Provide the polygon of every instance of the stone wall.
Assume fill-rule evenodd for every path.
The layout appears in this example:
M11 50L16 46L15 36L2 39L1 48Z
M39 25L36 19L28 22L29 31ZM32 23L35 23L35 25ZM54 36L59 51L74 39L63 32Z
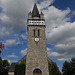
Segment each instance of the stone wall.
M45 31L45 26L36 26L38 25L34 26L35 25L31 26L28 26L28 38L27 47L27 51L26 64L26 75L33 75L33 71L36 69L40 69L42 71L42 75L49 75L48 67L47 54L46 44ZM40 39L39 42L35 42L34 38L35 40L35 37L38 37ZM39 28L40 32L40 36L37 35L37 31ZM34 36L34 31L33 33L34 28L36 32L36 36Z
M14 75L14 72L10 72L7 74L11 75Z

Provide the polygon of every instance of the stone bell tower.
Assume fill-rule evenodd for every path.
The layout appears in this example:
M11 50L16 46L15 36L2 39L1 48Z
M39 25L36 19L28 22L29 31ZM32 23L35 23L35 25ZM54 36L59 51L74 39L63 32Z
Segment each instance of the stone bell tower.
M26 65L26 75L49 75L48 67L47 54L46 42L45 31L45 26L46 28L45 24L44 13L43 15L42 11L40 15L39 12L37 8L36 4L35 4L32 12L29 12L28 17L28 25L27 26L28 34L27 49Z

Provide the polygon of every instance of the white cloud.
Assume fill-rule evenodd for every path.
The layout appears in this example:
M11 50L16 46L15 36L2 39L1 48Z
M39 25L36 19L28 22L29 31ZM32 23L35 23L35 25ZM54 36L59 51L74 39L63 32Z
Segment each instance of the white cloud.
M38 4L39 9L47 8L48 6L52 4L55 0L42 0L44 1L40 2L40 4Z
M51 56L56 58L57 56L57 58L63 56L65 54L61 54L57 52L47 51L47 55L50 57Z
M61 57L65 59L66 58L69 56L72 56L70 57L75 56L75 50L74 52L75 46L75 22L69 22L71 18L70 15L68 18L67 15L68 15L72 12L71 11L68 7L66 10L61 10L53 6L51 6L49 7L45 10L43 10L44 14L45 14L46 22L46 29L47 43L52 44L55 46L56 50L56 52L51 52L53 51L48 52L49 57L50 56L54 56L53 57L57 58Z
M66 16L70 14L71 10L68 8L64 10L59 9L53 6L48 6L54 2L54 0L42 0L44 1L40 2L40 4L38 4L39 9L42 9L44 14L45 15L46 23L46 32L47 40L49 44L54 44L55 48L56 46L56 51L58 52L51 52L51 50L47 49L48 51L49 56L58 57L56 58L61 57L63 58L57 60L61 60L67 60L65 59L69 56L75 56L75 50L74 52L75 48L75 22L69 22L71 18L70 16L68 17ZM17 32L22 30L25 29L27 24L26 24L28 13L32 8L35 1L35 0L9 0L8 1L4 0L0 0L0 7L4 9L3 10L1 14L0 12L0 18L3 23L5 23L7 28L4 27L0 28L1 32L0 30L0 36L1 34L0 38L2 36L10 35L10 31L9 33L10 29L12 32L16 32L15 31ZM18 42L14 39L11 40L11 39L7 40L6 39L5 45L11 45L18 44L21 42ZM26 53L26 50L22 50L21 53L23 55L27 54ZM20 36L24 39L26 39L26 36L23 34ZM42 8L48 8L45 10ZM73 16L75 12L74 10L73 14Z
M22 39L26 40L27 39L27 35L25 34L21 34Z
M17 60L9 60L8 58L8 61L10 64L18 62Z
M25 50L21 50L21 55L26 55L27 53L27 47Z
M56 52L51 52L53 51L49 48L47 48L47 54L50 58L50 56L55 57L59 57L64 55L62 53L62 55Z
M25 24L27 19L28 13L32 7L35 1L36 0L14 0L16 1L12 0L7 0L9 1L4 0L0 0L1 4L0 2L1 6L0 4L1 8L3 8L3 10L1 14L0 15L0 19L1 19L3 23L7 24L9 30L9 28L10 28L15 31L19 31L26 28L24 27L28 24Z
M19 61L15 60L11 60L11 57L10 59L4 58L2 59L4 60L8 60L9 64L13 63L17 63Z
M71 58L59 58L58 61L66 61L71 60Z
M16 39L9 39L7 40L6 40L5 44L6 46L13 45L21 44L21 42L17 42Z
M52 29L50 33L48 33L48 39L46 40L50 41L49 40L51 41L47 43L49 43L54 44L56 48L56 51L62 54L63 53L68 53L63 56L75 56L75 22L72 23L65 23L63 27L63 25L58 27L59 28L56 28Z
M17 58L19 57L13 54L12 55L8 55L7 57L12 58Z
M57 57L62 55L58 54L60 53L55 52L51 52L49 56Z
M17 32L21 30L24 30L25 29L27 24L26 25L27 21L26 23L27 20L28 12L32 9L35 2L38 3L36 2L40 0L35 0L37 1L33 0L14 0L16 1L12 0L7 0L9 1L4 0L0 0L0 5L2 9L3 7L2 13L0 13L0 18L2 21L2 22L6 24L8 29L8 31L10 27L12 31L16 31ZM40 2L40 4L37 4L40 10L40 6L42 9L48 6L54 2L54 0L42 0L44 1Z
M73 11L73 15L75 16L75 11Z
M16 42L16 40L14 39L12 40L6 40L5 45L14 45Z
M0 27L0 37L2 37L10 35L10 31L9 33L7 29L6 28L6 27L2 27L1 29Z
M73 55L71 55L67 52L64 52L60 53L61 50L56 52L54 52L50 49L48 47L47 53L48 57L52 57L57 58L58 61L66 61L71 60L71 59ZM62 46L62 48L63 48L63 47Z
M60 10L54 7L55 6L51 6L47 9L49 10L45 10L42 12L44 12L46 20L46 32L51 32L52 30L53 29L57 27L58 28L60 26L65 26L63 25L67 22L66 21L70 20L70 17L66 17L70 12L71 10L69 8L65 10ZM47 35L47 37L48 37L48 36Z
M47 51L50 51L51 49L47 47Z
M66 41L69 40L67 41L71 40L69 41L74 40L75 35L74 31L75 33L75 22L71 23L65 23L63 26L63 24L57 28L53 28L50 32L51 33L46 34L49 35L46 37L50 39L48 40L51 40L53 44L60 43L62 40L64 43L65 39ZM58 41L59 41L59 42L58 43Z

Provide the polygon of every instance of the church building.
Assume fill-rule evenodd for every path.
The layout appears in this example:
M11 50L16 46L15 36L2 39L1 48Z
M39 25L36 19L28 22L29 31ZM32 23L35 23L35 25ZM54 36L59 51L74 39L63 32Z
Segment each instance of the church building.
M28 22L27 29L28 34L27 45L27 55L22 58L21 60L16 63L12 63L9 71L9 75L14 75L15 67L16 64L20 64L21 62L26 61L26 65L25 63L26 66L25 75L49 75L49 68L48 70L49 67L48 62L51 63L52 62L47 56L46 40L45 31L46 26L45 23L44 14L42 13L43 12L39 13L36 3L33 8L32 12L30 12L28 13L28 17L27 24Z
M28 21L27 29L28 33L27 48L26 64L26 75L49 75L48 65L47 56L46 40L45 31L46 26L45 23L44 14L41 12L40 14L39 12L36 4L35 4L33 9L31 13L30 11L28 15L28 19L27 23Z

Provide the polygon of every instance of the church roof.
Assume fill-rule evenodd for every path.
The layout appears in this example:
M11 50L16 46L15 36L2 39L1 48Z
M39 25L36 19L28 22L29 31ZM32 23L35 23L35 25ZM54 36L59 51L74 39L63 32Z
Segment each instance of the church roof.
M16 63L12 63L9 69L9 72L14 72L15 71L15 67Z
M19 65L22 61L26 60L26 54L21 60L17 62ZM48 62L51 62L49 63L53 62L48 56L47 58Z
M25 60L26 60L26 56L24 56L21 60L16 63L12 63L10 67L9 72L14 72L15 70L15 65L18 64L19 64ZM48 56L47 58L48 62L51 62L49 63L53 62Z
M19 65L22 61L26 60L26 54L22 59L17 62Z
M38 9L36 3L35 3L32 13L32 17L40 17Z

